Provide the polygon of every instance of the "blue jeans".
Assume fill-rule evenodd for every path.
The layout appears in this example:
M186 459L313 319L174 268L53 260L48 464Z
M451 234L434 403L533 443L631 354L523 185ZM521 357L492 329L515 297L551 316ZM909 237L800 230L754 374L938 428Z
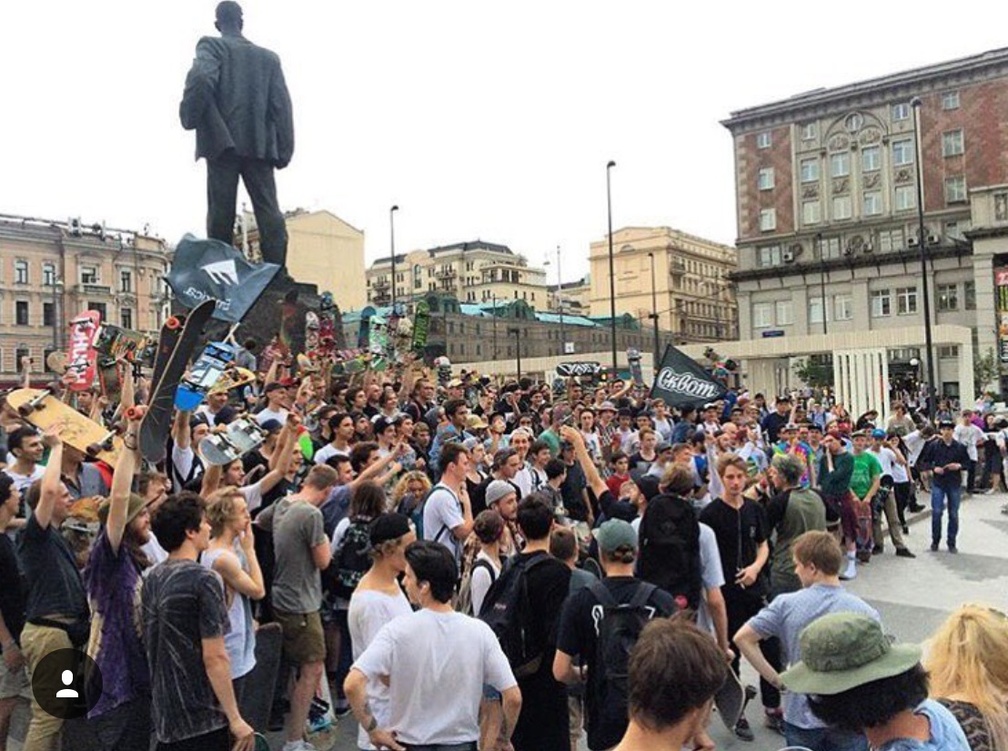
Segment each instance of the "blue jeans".
M785 722L785 738L788 746L803 746L816 751L868 751L868 741L863 735L855 734L831 728L819 728L811 729L801 728Z
M946 490L933 483L931 493L932 519L932 543L936 545L940 542L942 534L942 516L947 502L949 520L947 541L949 547L955 547L959 524L959 511L961 496L961 487L957 485Z

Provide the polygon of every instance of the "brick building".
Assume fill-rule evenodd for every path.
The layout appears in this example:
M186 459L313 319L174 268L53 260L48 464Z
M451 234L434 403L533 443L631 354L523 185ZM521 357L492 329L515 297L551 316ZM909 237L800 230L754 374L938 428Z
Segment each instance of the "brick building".
M1008 326L999 321L993 301L997 271L1008 267L1008 130L1003 126L1008 105L1008 48L852 84L799 94L788 99L737 111L722 124L732 133L735 158L739 270L731 275L737 286L741 340L825 335L821 354L829 357L829 335L864 331L866 347L876 331L923 327L923 283L928 285L933 323L971 328L971 342L936 341L936 389L954 395L960 358L967 350L981 354L1003 347L1002 382L1008 375ZM891 375L914 377L923 342L909 332L901 347L887 347ZM920 142L925 228L923 238L918 229L915 97L919 99ZM772 363L774 387L794 385L787 357ZM919 252L927 256L927 279L922 279ZM796 349L808 352L809 342ZM1008 287L1008 272L1000 280Z

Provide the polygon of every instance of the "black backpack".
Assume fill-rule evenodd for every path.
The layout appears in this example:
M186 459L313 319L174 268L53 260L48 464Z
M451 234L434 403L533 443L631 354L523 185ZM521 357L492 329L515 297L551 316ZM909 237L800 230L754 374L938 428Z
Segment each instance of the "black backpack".
M371 566L370 549L370 518L361 517L351 520L343 538L341 548L326 570L331 573L326 577L327 591L338 597L349 599L361 579Z
M491 627L517 679L525 677L539 671L547 647L542 630L536 626L527 587L527 573L537 565L550 559L549 554L543 553L529 559L519 555L514 556L506 561L500 573L487 592L478 617Z
M644 627L656 611L647 607L647 602L657 587L651 583L639 582L637 589L628 603L617 603L603 581L595 580L587 587L603 607L602 619L597 623L597 636L595 666L596 675L593 682L597 706L604 708L606 716L626 718L627 714L629 653Z
M639 528L639 577L673 595L681 611L688 608L696 612L700 605L702 592L702 574L700 557L699 522L692 506L687 500L672 495L660 494L648 503Z

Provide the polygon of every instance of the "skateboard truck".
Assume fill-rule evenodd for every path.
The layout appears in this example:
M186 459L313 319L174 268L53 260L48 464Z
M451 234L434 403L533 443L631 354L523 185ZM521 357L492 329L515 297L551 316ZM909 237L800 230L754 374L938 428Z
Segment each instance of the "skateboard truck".
M26 403L18 407L18 411L21 416L26 418L36 411L44 408L43 403L47 397L52 396L52 392L48 389L45 389Z
M113 439L116 435L116 431L109 431L101 441L87 445L86 453L89 457L93 458L103 451L111 451L114 447Z

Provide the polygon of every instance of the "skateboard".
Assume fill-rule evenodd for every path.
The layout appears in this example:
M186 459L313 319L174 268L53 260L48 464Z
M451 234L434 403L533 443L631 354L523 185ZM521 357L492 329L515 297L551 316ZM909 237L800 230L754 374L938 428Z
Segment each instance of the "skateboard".
M370 330L370 324L373 313L365 311L361 315L357 339L357 348L363 350L369 350Z
M852 492L852 499L856 520L856 541L858 556L863 559L870 559L874 545L872 517L872 504L871 499L860 500Z
M67 356L65 352L59 351L52 351L46 357L46 365L49 370L57 374L61 375L65 373L67 369Z
M309 310L306 314L305 327L305 351L311 353L318 349L320 340L320 333L319 335L320 323L318 313Z
M317 360L312 355L313 353L308 354L298 353L295 359L298 367L298 371L303 374L314 373L318 372L320 370L320 366Z
M260 733L254 733L255 743L253 751L271 751L269 743L265 736Z
M384 355L389 345L389 325L387 320L383 316L373 315L369 321L369 336L368 349L372 354L379 355Z
M264 374L268 373L274 361L278 359L282 361L285 357L285 353L278 337L274 337L270 342L263 350L258 361L259 371Z
M102 392L108 400L110 404L116 404L121 400L122 384L124 374L119 362L113 359L107 359L103 357L99 357L98 362L98 377ZM130 377L127 373L126 377Z
M744 716L747 705L757 695L757 689L751 685L743 685L738 675L733 670L727 669L729 674L714 697L714 704L722 721L729 731L733 732L740 718Z
M170 316L162 326L154 350L151 381L150 382L152 388L159 382L164 371L165 366L174 350L179 338L184 321L185 316Z
M139 440L142 456L154 465L163 460L167 452L166 442L170 431L175 393L189 360L199 341L203 328L210 319L215 309L216 301L210 298L189 311L177 335L176 344L163 367L160 379L152 382L152 389L147 413L141 423Z
M72 320L70 324L70 339L67 355L67 373L71 374L73 380L67 385L71 391L79 392L88 390L93 384L96 376L97 364L97 354L93 348L93 344L98 331L101 319L100 312L89 310L83 312L80 316Z
M91 457L105 462L114 468L123 447L123 442L116 433L91 420L70 406L62 402L49 391L41 389L16 389L7 395L7 403L30 423L41 430L48 429L51 425L65 421L65 426L60 432L60 437L64 442Z
M245 418L240 418L227 425L225 431L210 433L200 444L200 451L206 461L212 465L226 465L242 457L262 444L266 437L264 432L255 421Z
M276 623L268 623L260 626L255 633L255 656L256 664L247 677L246 684L239 707L242 716L256 731L265 731L268 727L280 665L283 639L280 625Z
M335 305L332 293L327 291L321 294L318 316L319 320L319 350L324 355L329 355L336 347L335 327Z
M122 359L149 367L152 366L155 350L151 337L146 334L126 329L110 324L103 324L100 328L95 339L93 346L99 355L99 359L114 360Z
M415 304L413 322L412 340L411 349L415 352L420 353L426 348L430 323L430 307L426 300L420 300Z
M225 342L209 342L204 348L187 376L182 379L175 393L174 402L177 409L184 411L193 411L203 400L235 357L235 347Z
M284 355L289 355L292 350L292 346L295 339L295 333L292 329L296 323L297 305L297 290L290 290L284 296L280 304L280 326L278 336L281 347Z
M216 382L210 389L208 394L213 394L225 392L244 386L255 381L256 375L250 370L235 365L231 362L223 371Z
M631 348L627 350L627 356L632 378L636 386L640 387L644 386L644 383L641 366L641 353L635 348Z

